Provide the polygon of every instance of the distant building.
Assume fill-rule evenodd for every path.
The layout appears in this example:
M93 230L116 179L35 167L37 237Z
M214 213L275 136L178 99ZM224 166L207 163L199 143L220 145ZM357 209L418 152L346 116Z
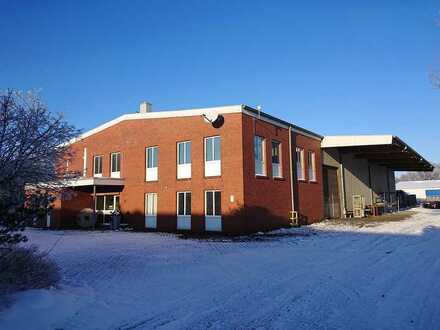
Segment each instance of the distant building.
M440 199L440 180L423 180L421 181L401 181L396 184L396 189L404 191L408 194L412 194L416 195L417 199L421 200L430 199Z

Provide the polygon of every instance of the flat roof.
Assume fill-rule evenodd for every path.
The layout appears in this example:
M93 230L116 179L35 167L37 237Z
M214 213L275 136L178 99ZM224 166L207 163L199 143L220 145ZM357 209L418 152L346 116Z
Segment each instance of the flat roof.
M77 179L69 180L63 183L64 186L72 187L97 186L123 186L124 184L124 179L119 178L97 177L82 177Z
M433 165L397 136L389 135L351 135L349 136L325 136L321 143L321 148L338 148L341 153L354 153L356 158L368 159L370 162L385 166L396 171L433 171Z
M68 144L74 143L102 131L121 122L128 120L137 120L163 118L171 118L197 116L201 116L205 114L214 112L218 114L239 113L243 113L262 120L284 128L290 128L294 131L316 139L321 140L322 136L318 134L270 115L246 105L241 104L237 105L204 108L188 109L169 111L162 111L142 113L135 113L125 114L103 124L82 134L79 136L69 141Z

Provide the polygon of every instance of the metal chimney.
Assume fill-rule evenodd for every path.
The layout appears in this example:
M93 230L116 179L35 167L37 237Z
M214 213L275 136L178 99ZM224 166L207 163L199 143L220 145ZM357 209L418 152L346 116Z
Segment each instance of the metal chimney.
M146 101L142 102L141 101L139 108L139 113L147 113L152 112L152 104Z

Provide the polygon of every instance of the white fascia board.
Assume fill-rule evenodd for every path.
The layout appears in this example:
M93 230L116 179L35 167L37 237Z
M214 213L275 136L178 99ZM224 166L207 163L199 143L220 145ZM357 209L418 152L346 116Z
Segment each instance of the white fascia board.
M322 148L347 147L363 146L378 145L391 145L393 142L393 135L359 135L355 136L325 136L320 144Z
M206 108L192 109L186 110L166 111L162 111L145 113L141 113L125 114L99 126L82 134L78 137L70 140L67 144L71 144L81 140L102 131L119 123L128 120L142 120L147 119L170 118L174 118L196 116L201 116L209 112L214 112L219 114L238 113L242 113L242 105L234 105L230 106L214 107Z

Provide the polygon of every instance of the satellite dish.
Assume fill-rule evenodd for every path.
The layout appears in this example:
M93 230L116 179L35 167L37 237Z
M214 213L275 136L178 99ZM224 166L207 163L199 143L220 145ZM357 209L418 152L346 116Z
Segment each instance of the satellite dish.
M223 125L224 121L224 117L216 112L212 111L210 112L204 113L203 115L205 122L209 123L215 128L219 128Z

